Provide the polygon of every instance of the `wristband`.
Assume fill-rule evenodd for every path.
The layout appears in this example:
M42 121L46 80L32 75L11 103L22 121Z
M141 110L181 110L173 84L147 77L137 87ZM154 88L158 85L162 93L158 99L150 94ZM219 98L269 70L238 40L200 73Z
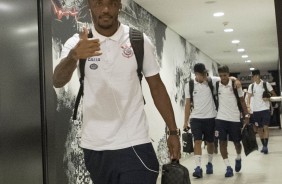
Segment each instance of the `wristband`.
M180 136L180 129L175 129L177 130L169 130L167 131L167 135L176 135Z

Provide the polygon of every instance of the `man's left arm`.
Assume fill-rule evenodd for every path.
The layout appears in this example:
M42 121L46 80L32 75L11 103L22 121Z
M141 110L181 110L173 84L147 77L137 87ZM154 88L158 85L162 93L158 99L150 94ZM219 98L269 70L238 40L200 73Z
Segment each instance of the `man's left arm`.
M267 86L265 87L267 87L269 92L270 92L272 97L275 96L277 96L273 88L269 82L267 82ZM270 90L269 91L269 89L270 89Z
M270 91L272 95L273 96L277 96L274 90Z
M244 93L242 89L243 88L239 88L237 89L240 101L241 107L242 107L244 123L247 124L249 123L250 114L249 114L248 110L244 96Z
M174 114L171 102L166 89L161 79L159 74L155 74L157 75L146 77L147 82L149 86L154 103L156 107L160 113L170 131L174 131L177 130L177 126L175 120ZM180 143L179 136L177 135L169 135L168 140L168 147L170 152L171 158L172 159L180 159Z

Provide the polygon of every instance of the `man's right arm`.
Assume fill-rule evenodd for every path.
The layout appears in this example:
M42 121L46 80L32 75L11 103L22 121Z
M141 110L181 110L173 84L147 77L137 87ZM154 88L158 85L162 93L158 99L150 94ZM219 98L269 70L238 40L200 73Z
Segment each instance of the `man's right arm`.
M254 94L250 93L252 87L250 86L253 84L250 84L248 88L247 95L247 105L246 103L249 114L251 111L251 96Z
M184 117L184 123L183 127L184 129L188 127L190 127L188 120L189 120L191 109L191 102L190 98L187 98L186 100L185 109L184 114L185 112Z
M54 71L53 78L53 84L56 88L60 88L64 86L65 84L69 82L71 78L73 73L77 66L77 60L73 55L73 50L71 50L68 55L67 57L63 58L59 64L56 67Z

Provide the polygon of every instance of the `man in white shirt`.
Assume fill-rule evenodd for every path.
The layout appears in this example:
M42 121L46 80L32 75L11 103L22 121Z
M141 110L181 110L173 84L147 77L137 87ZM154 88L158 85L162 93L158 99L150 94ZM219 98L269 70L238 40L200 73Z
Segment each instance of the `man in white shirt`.
M150 141L148 129L148 121L145 114L143 97L139 80L136 70L137 68L137 63L129 38L129 27L118 22L118 15L121 8L121 0L89 0L88 4L92 17L94 25L92 29L93 34L93 38L87 38L88 32L86 27L81 35L76 34L66 42L62 51L62 60L56 67L54 71L53 82L55 87L62 87L69 82L73 73L78 65L79 59L86 59L84 85L83 110L83 120L80 146L83 148L86 167L90 174L92 181L96 184L122 184L127 183L136 184L155 184L158 176L159 166L155 152ZM169 132L168 143L171 159L180 159L180 153L179 129L177 129L171 103L165 87L161 80L159 73L159 67L156 60L155 53L155 49L146 35L144 35L144 56L142 72L147 81L155 104L167 125Z
M201 178L203 177L201 165L202 154L202 150L201 146L204 136L204 140L207 144L208 162L206 166L206 174L213 174L213 167L212 163L214 148L214 131L215 123L216 109L213 97L213 89L211 89L208 80L212 80L209 82L212 82L211 87L219 78L215 78L215 77L208 79L207 75L207 71L204 64L200 63L196 63L194 67L195 79L192 79L194 84L194 88L192 92L193 98L190 94L190 89L189 85L186 85L185 90L185 94L186 102L185 107L184 124L184 128L189 127L190 122L191 129L194 139L194 155L196 166L193 176L197 178ZM191 106L191 101L193 106Z
M256 70L252 71L252 79L255 83L250 84L248 88L248 103L247 105L249 109L251 105L250 100L252 95L253 96L252 103L254 120L258 125L258 133L261 140L262 145L262 149L261 152L265 154L268 154L268 150L269 130L269 125L271 117L270 110L270 96L263 96L263 93L264 95L267 91L270 92L272 97L273 96L277 96L271 85L267 82L265 82L261 79L259 70ZM266 91L265 86L268 90Z
M218 72L221 80L216 83L216 88L218 103L218 110L215 122L216 122L215 132L215 136L219 138L220 152L226 166L226 170L225 177L233 177L233 170L230 163L228 159L227 142L228 140L232 140L234 143L237 155L235 162L235 171L238 172L241 170L241 154L242 146L240 142L241 140L241 130L242 126L241 119L241 115L240 110L245 118L245 123L248 123L250 115L248 113L244 97L243 91L241 87L235 89L231 79L229 77L230 74L229 69L226 65L218 66Z

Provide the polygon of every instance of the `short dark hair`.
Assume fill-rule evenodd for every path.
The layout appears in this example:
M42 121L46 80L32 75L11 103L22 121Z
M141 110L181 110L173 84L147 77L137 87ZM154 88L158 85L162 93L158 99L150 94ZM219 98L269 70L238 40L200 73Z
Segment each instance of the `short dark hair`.
M252 76L256 75L260 75L260 70L253 70L251 73Z
M229 70L228 66L226 65L222 65L218 67L218 73L230 73Z
M206 69L204 64L202 63L198 63L194 65L194 73L198 72L196 73L203 73L201 74L206 73L207 73L207 69Z

